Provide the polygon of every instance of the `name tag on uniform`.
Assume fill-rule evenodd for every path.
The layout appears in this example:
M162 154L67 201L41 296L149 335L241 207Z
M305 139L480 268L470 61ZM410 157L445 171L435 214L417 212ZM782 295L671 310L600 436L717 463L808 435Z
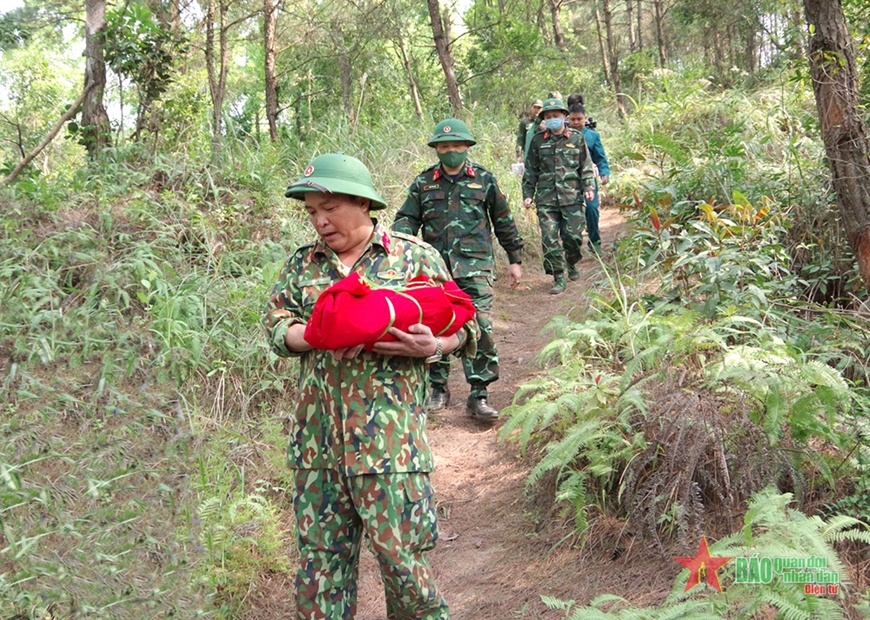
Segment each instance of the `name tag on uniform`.
M422 190L424 191L428 191L435 190L440 188L440 185L436 184L434 185L423 185Z
M473 189L481 189L484 187L483 186L477 183L471 183L467 185L468 188Z

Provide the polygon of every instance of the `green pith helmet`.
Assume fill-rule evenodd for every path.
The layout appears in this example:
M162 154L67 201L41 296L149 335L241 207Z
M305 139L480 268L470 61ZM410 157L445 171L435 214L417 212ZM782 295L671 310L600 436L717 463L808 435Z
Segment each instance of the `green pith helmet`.
M540 99L536 99L532 102L531 107L542 107L543 105L543 101Z
M559 98L550 98L545 101L540 113L542 114L546 112L555 110L558 111L562 111L568 114L568 109Z
M428 145L434 147L435 143L444 142L461 141L468 142L470 147L476 144L476 140L471 135L467 126L463 121L453 118L449 118L437 124Z
M371 201L370 210L377 210L386 208L386 203L374 188L370 172L361 161L351 156L339 153L332 153L318 156L311 161L305 170L301 179L289 185L285 192L285 196L304 201L304 194L311 192L337 193L366 198Z

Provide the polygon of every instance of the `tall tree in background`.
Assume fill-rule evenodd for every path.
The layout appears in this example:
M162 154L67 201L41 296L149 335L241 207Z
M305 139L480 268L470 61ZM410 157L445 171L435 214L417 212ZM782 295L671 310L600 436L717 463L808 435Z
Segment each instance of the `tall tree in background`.
M809 58L813 80L813 86L821 127L821 132L832 173L833 184L850 244L866 287L870 292L870 159L867 128L860 113L858 98L858 75L856 65L856 49L847 27L840 0L804 0L806 18L811 30Z
M565 38L560 24L561 10L564 0L549 0L553 32L555 47L561 51L566 50Z
M269 130L270 139L273 143L278 141L277 119L278 115L278 92L276 36L276 21L277 8L274 0L264 0L263 12L264 56L265 109Z
M93 157L110 144L111 129L107 113L103 103L103 95L106 83L106 68L100 41L100 36L106 25L105 13L106 7L104 0L86 0L85 43L85 96L82 106L82 137L89 155Z
M220 137L222 129L223 104L225 99L229 57L229 51L227 37L227 0L208 0L206 16L206 45L205 50L207 71L209 83L209 90L212 102L212 151L215 155L220 149ZM218 44L217 59L215 52L215 25L216 19Z
M449 34L449 16L445 15L443 20L438 0L427 0L428 9L436 50L445 76L448 98L452 106L454 115L459 116L463 108L459 88L455 74L455 62Z
M626 109L619 72L619 63L618 50L613 29L613 17L611 0L603 0L603 5L604 23L606 31L606 37L609 60L609 65L610 73L618 110L620 117L624 118L626 114Z
M653 0L655 20L656 37L658 50L659 64L661 68L666 68L667 62L666 42L664 35L664 22L666 11L664 5L664 0Z

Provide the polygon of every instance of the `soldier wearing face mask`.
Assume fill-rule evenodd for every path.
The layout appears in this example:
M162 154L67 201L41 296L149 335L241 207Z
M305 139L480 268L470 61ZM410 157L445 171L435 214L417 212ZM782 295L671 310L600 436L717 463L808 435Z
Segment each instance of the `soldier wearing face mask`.
M561 294L566 288L565 271L572 280L579 276L576 266L581 257L582 234L585 227L584 200L594 199L594 181L592 161L582 133L569 129L566 125L568 110L560 99L550 98L543 103L542 114L546 128L532 139L526 160L522 186L525 208L536 206L541 232L545 271L554 276L554 282L550 294Z
M467 414L485 421L495 421L499 412L489 404L487 386L498 379L499 364L490 315L493 298L494 266L492 232L506 252L509 260L508 281L510 287L515 289L522 277L522 241L506 199L493 174L478 164L468 161L468 149L476 143L464 121L451 118L438 123L428 144L434 149L439 162L421 173L410 186L405 202L397 214L392 229L397 232L420 236L440 253L457 285L471 297L477 311L476 317L481 332L475 357L462 357L463 369L471 390L465 406ZM431 388L429 411L437 411L449 405L450 395L447 385L450 362L445 356L442 361L431 364L429 373Z

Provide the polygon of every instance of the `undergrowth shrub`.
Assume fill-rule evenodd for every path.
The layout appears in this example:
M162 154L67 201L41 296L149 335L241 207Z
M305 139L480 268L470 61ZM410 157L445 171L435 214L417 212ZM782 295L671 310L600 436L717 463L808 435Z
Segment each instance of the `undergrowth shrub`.
M796 493L803 503L825 494L851 465L843 456L858 447L865 432L862 419L868 400L865 394L852 389L835 369L809 358L755 318L732 315L711 320L680 306L664 305L649 309L614 283L615 301L597 295L585 322L553 319L554 339L539 355L550 367L518 390L499 435L517 440L523 450L535 449L540 459L528 478L530 486L550 471L557 477L557 499L572 507L577 529L586 529L589 508L627 518L663 552L662 534L695 539L705 528L710 509L717 508L734 515L753 493L770 484Z

